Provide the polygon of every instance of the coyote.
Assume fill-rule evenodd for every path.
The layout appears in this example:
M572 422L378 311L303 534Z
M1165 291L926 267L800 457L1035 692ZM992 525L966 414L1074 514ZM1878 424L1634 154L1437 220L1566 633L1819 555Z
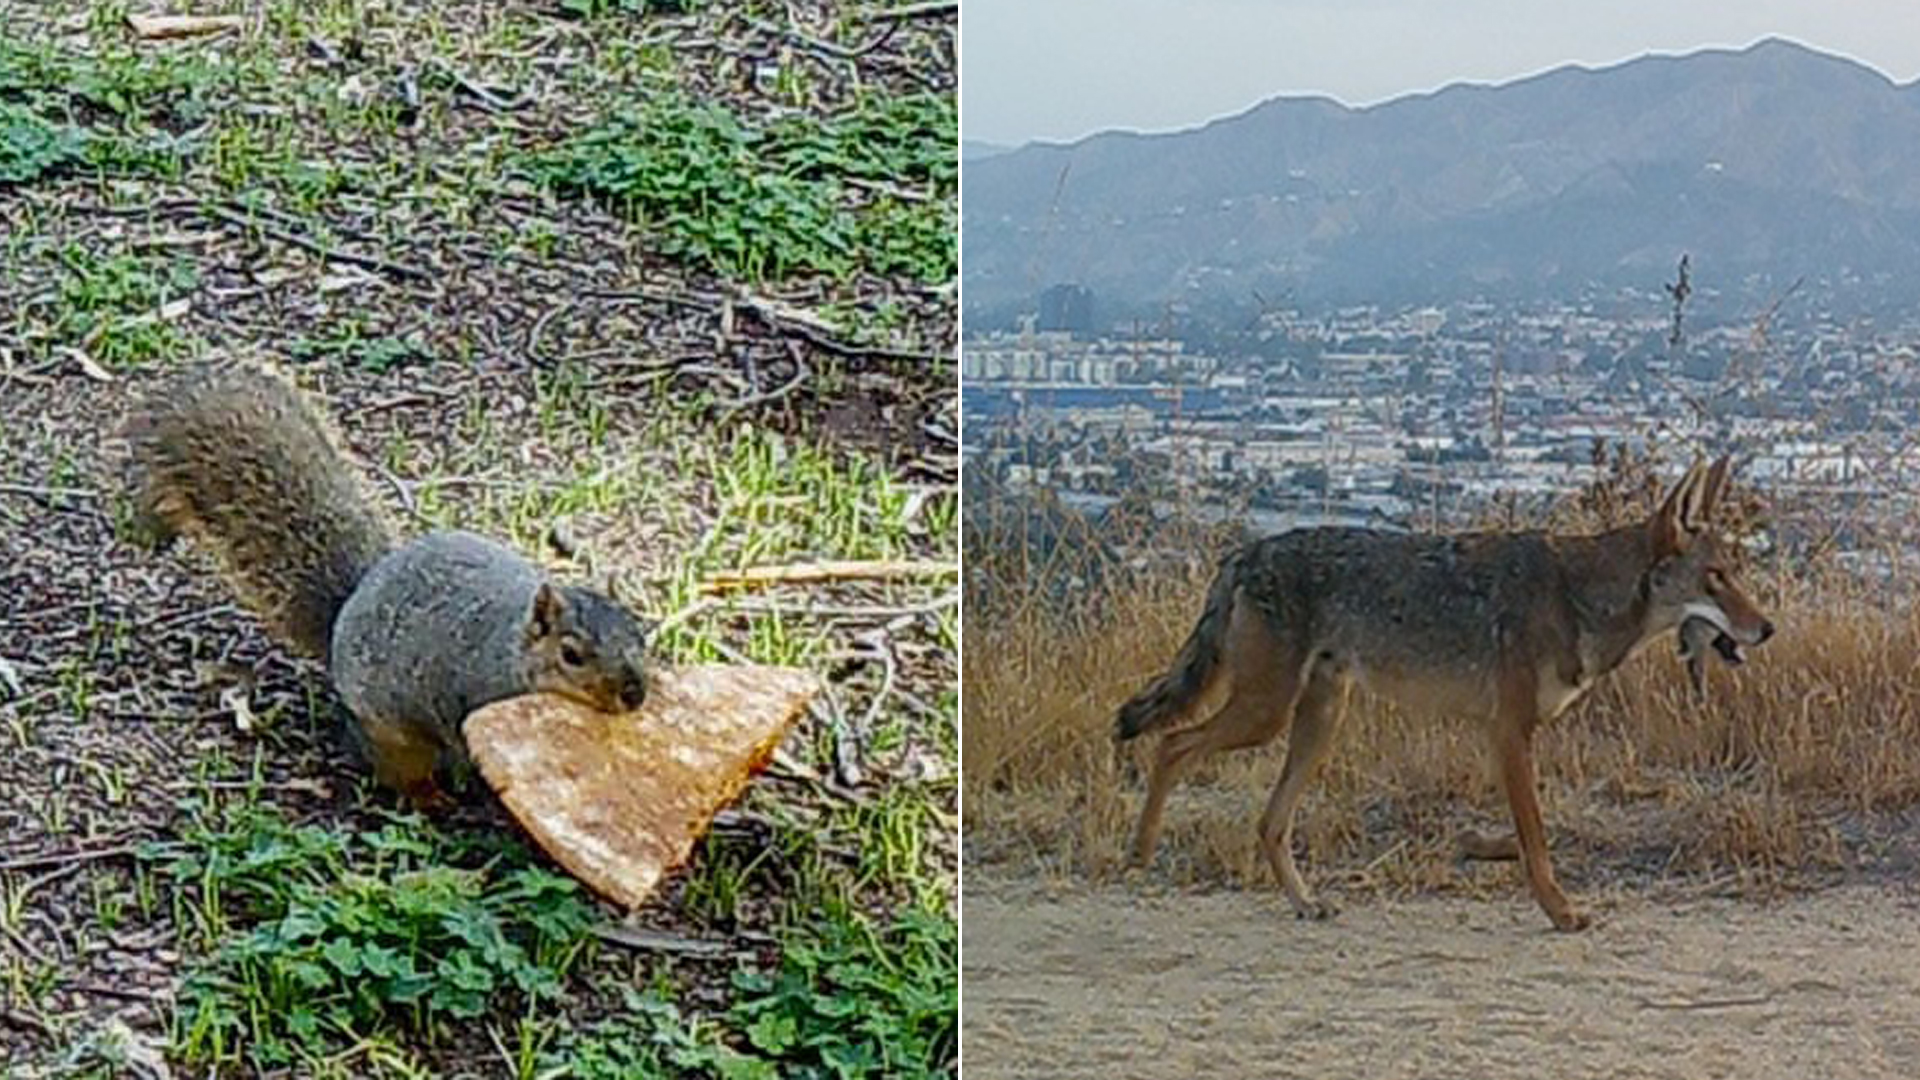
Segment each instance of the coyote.
M1209 720L1168 733L1158 746L1131 853L1137 866L1151 861L1169 788L1209 751L1259 746L1291 726L1286 761L1259 825L1261 846L1300 917L1325 918L1333 910L1312 897L1296 868L1291 846L1294 813L1310 776L1331 750L1347 685L1353 680L1409 708L1478 718L1511 806L1517 833L1502 838L1466 838L1467 855L1519 859L1534 897L1558 929L1573 932L1590 924L1554 880L1536 790L1532 732L1647 643L1697 617L1728 640L1723 657L1770 638L1775 628L1733 581L1709 522L1729 476L1728 457L1707 466L1696 462L1648 520L1595 535L1557 536L1541 532L1408 535L1345 527L1302 528L1251 542L1222 560L1200 618L1169 670L1118 710L1114 730L1119 741L1182 724L1219 686L1228 696Z

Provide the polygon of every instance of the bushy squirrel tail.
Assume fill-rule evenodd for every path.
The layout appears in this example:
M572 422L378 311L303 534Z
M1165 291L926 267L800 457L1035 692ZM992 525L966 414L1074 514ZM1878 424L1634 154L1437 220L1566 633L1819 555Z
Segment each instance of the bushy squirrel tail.
M258 367L225 363L193 366L165 380L134 407L125 428L136 509L149 522L189 539L213 558L224 581L276 638L307 655L326 658L335 617L362 577L395 543L393 533L322 415L297 387L280 374Z

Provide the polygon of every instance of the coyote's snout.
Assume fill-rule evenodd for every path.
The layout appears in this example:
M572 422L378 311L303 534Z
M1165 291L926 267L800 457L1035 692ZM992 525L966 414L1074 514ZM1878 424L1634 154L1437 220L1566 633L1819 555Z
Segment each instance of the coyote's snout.
M1705 700L1707 685L1706 666L1707 652L1710 648L1728 666L1739 666L1745 662L1744 651L1739 643L1705 619L1689 616L1682 624L1679 631L1679 654L1685 666L1695 701Z
M1516 835L1506 841L1477 841L1477 854L1519 856L1532 893L1558 929L1576 930L1588 925L1553 878L1536 790L1532 733L1644 644L1688 624L1687 648L1713 642L1729 660L1772 635L1775 628L1734 582L1709 523L1729 476L1729 459L1694 465L1647 521L1589 537L1534 533L1415 536L1352 528L1305 528L1254 541L1222 561L1201 616L1170 670L1118 711L1116 738L1172 727L1158 747L1132 850L1136 863L1151 860L1170 787L1207 752L1262 745L1290 727L1286 764L1260 823L1260 845L1300 915L1327 915L1300 878L1292 853L1293 816L1311 774L1332 748L1346 685L1353 679L1414 711L1464 714L1480 721L1515 819ZM1200 725L1182 726L1217 687L1226 693L1224 704Z

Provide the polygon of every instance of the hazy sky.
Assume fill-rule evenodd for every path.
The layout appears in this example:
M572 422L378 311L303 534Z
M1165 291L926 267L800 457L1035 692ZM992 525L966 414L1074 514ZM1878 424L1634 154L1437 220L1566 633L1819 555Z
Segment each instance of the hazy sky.
M1501 82L1567 63L1608 64L1650 51L1682 52L1705 46L1741 46L1773 34L1866 62L1903 84L1920 75L1920 0L1427 0L962 0L962 121L964 138L1011 144L1035 138L1066 139L1113 127L1153 130L1192 126L1281 94L1321 93L1357 106L1458 81Z

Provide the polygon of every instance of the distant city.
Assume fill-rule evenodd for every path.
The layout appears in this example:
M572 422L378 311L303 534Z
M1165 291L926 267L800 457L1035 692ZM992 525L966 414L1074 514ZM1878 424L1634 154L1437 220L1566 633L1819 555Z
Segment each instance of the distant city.
M967 464L975 480L1092 512L1123 498L1161 510L1244 515L1263 530L1319 519L1413 528L1474 522L1494 499L1535 508L1593 478L1595 447L1661 445L1670 471L1696 452L1736 451L1744 479L1764 487L1773 540L1873 559L1920 558L1920 354L1920 121L1911 84L1791 40L1769 39L1742 48L1647 56L1594 69L1568 66L1495 86L1455 86L1362 108L1285 95L1186 131L1101 133L1068 143L975 149L967 168L962 365ZM1682 251L1695 274L1681 289Z
M1230 335L1195 335L1233 343L1208 354L1142 327L1097 326L1092 292L1065 284L1046 290L1020 330L971 335L961 349L967 466L1012 489L1045 487L1093 508L1129 493L1191 505L1245 506L1268 528L1310 519L1406 526L1422 515L1466 519L1496 493L1547 498L1591 476L1595 440L1642 445L1650 438L1685 447L1739 452L1743 477L1773 490L1869 504L1875 516L1912 513L1920 474L1920 325L1882 326L1807 312L1708 326L1693 326L1661 296L1648 294L1619 303L1464 303L1416 307L1273 308Z

